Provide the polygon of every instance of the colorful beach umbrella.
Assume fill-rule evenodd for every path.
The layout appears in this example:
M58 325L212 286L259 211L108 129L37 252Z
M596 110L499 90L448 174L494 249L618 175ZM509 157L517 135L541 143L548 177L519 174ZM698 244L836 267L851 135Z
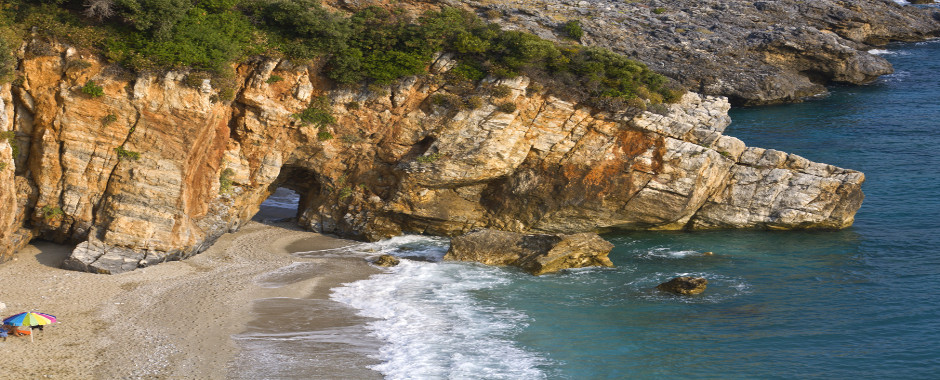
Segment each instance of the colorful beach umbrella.
M24 312L6 318L2 321L4 325L17 326L40 326L50 324L56 322L56 317L48 314L33 312ZM33 341L33 334L30 334L30 340Z
M56 317L48 314L33 312L24 312L6 318L2 321L4 325L19 326L35 326L51 324L56 322Z

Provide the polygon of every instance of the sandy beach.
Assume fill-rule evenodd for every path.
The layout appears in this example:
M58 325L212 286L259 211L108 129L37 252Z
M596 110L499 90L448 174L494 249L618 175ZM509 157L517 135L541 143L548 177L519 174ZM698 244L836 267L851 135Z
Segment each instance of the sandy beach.
M60 321L35 334L33 343L26 337L10 337L0 345L7 359L0 361L0 377L82 379L145 378L202 379L257 378L273 363L254 362L239 357L242 342L291 323L265 303L273 300L300 299L316 303L321 318L309 319L301 328L356 332L359 323L351 309L328 299L329 289L343 283L365 278L379 271L359 257L296 257L289 254L300 247L309 251L333 248L355 243L300 230L288 224L264 224L252 220L236 233L224 235L207 251L185 260L166 263L118 275L100 275L58 269L72 247L38 241L17 254L15 260L0 264L0 301L7 306L0 314L6 316L25 311L37 311L55 315ZM349 350L329 342L316 343L307 350L323 353L304 376L334 377L342 374L335 372L347 367L356 378L378 377L378 373L364 368L375 361L366 357L374 344ZM303 272L283 271L286 267L311 269ZM338 361L343 367L329 365Z

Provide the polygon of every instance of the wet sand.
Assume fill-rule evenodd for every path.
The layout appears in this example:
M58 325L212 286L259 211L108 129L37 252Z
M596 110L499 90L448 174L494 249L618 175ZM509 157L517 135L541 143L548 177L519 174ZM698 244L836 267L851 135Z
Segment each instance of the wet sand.
M0 377L77 379L147 378L202 379L253 378L283 378L291 373L277 374L280 362L249 359L260 347L251 345L273 334L276 342L303 342L298 360L312 356L301 364L308 370L294 378L376 378L379 374L365 367L376 362L367 356L379 348L360 328L366 320L355 316L351 309L328 299L330 287L364 278L379 271L360 258L324 257L299 258L289 254L300 243L308 250L333 248L352 243L299 230L289 224L249 222L237 233L225 235L206 251L187 260L166 263L118 275L99 275L58 269L72 247L39 242L18 253L15 260L0 264L0 302L7 304L0 316L31 310L54 314L60 321L35 334L35 341L12 337L0 343L5 359L0 362Z

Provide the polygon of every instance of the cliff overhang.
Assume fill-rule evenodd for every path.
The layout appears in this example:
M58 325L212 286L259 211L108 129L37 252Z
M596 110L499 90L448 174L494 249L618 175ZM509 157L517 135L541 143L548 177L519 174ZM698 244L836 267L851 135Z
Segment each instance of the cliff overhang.
M472 89L456 89L441 78L455 63L446 55L436 58L428 76L409 77L382 88L363 86L334 88L313 68L280 60L260 59L237 66L233 100L222 100L209 82L187 85L187 72L131 75L75 49L60 45L53 55L26 55L19 64L22 81L2 86L2 131L14 132L0 144L0 205L0 247L6 259L33 237L79 243L67 262L68 268L111 274L194 255L250 220L264 200L280 185L300 192L299 224L310 230L373 241L406 232L453 236L481 227L520 232L573 233L611 229L690 230L724 228L842 228L850 226L862 200L862 173L810 161L793 154L752 147L722 133L729 123L727 98L688 93L677 103L639 114L600 112L536 89L528 78L480 80ZM313 106L333 116L333 123L310 123L299 115ZM474 106L460 106L439 99L474 96L482 101ZM101 87L101 97L82 90L89 82ZM494 96L493 85L509 89Z

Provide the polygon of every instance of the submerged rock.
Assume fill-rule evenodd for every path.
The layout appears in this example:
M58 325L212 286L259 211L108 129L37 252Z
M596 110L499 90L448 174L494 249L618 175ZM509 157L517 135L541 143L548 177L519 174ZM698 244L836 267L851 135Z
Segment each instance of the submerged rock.
M707 279L699 277L684 276L675 278L667 282L661 284L656 287L658 290L681 295L693 295L702 293L706 288L708 282Z
M391 267L396 266L400 263L400 259L392 255L385 254L387 255L381 255L372 263L378 266L387 267Z
M490 265L519 267L534 275L558 272L565 269L597 266L612 267L612 263L607 256L614 246L594 233L583 233L567 235L531 234L516 233L483 228L452 239L450 249L443 259L458 261L472 261Z

